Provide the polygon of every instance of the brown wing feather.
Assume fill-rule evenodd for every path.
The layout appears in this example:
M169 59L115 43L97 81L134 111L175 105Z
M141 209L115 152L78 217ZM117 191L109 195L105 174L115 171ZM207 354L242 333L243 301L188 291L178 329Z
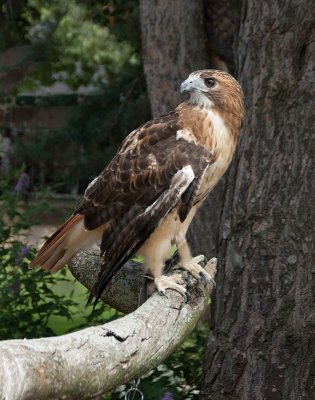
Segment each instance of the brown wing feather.
M95 296L94 306L101 295L101 294L113 276L119 269L130 257L133 253L137 251L145 241L162 222L165 217L170 211L180 200L182 194L190 184L193 177L189 177L180 170L172 180L169 189L164 191L158 199L150 206L140 212L124 226L121 227L121 230L117 230L117 236L113 242L107 239L106 231L102 241L102 250L103 254L102 261L102 268L99 274L97 281L91 291L88 302L89 304Z
M87 229L94 229L98 226L114 219L119 219L135 204L146 207L168 187L171 179L178 170L192 162L193 169L200 170L200 162L203 163L202 172L205 165L211 161L212 157L211 153L202 147L185 141L176 139L176 131L181 128L175 112L159 120L151 121L127 137L116 156L107 167L94 181L88 188L83 198L76 207L75 213L84 214L85 218L84 222ZM195 158L191 154L196 151Z
M210 151L201 146L176 137L177 131L182 128L175 111L159 119L151 121L129 135L122 144L116 156L104 170L88 187L82 200L78 203L74 215L48 240L31 265L38 265L46 262L46 269L57 270L67 255L73 256L73 252L63 253L64 238L69 237L69 232L73 232L73 238L80 227L78 242L88 242L88 233L102 235L101 252L103 254L102 269L91 295L98 298L113 275L121 266L141 245L161 222L167 214L181 199L177 197L178 191L171 191L171 183L174 176L186 166L190 166L197 181L193 183L187 194L183 194L183 208L182 217L187 214L192 204L191 200L203 172L213 158ZM157 202L149 213L144 211ZM71 250L79 250L74 242ZM59 259L56 264L55 258ZM59 252L57 257L55 251Z
M171 187L171 182L176 173L186 166L190 165L196 178L188 190L188 194L183 194L183 203L181 215L181 219L185 218L193 203L195 192L204 171L211 161L213 157L210 151L201 146L176 137L176 133L181 127L178 122L175 112L158 120L152 121L135 131L125 140L116 156L102 173L87 189L84 197L77 206L76 212L84 215L84 221L86 229L96 229L99 225L106 224L101 244L102 264L102 269L91 293L90 301L94 295L97 299L114 274L123 264L143 243L180 199L174 200L174 194L168 192ZM163 198L166 205L159 204L158 211L152 209L155 218L149 213L144 216L144 210L155 202ZM169 201L166 203L165 193L169 193Z
M176 113L173 112L165 116L148 122L141 127L130 134L123 142L117 154L107 167L103 171L88 187L83 198L77 205L75 212L88 216L85 220L87 228L89 229L89 219L94 228L97 223L97 218L94 214L100 214L100 219L99 223L110 220L124 213L126 206L129 202L139 201L144 204L151 200L152 186L159 185L157 173L157 168L164 164L167 156L165 153L165 147L167 150L175 143L168 143L169 140L174 138L177 131L180 127ZM155 160L151 157L156 157L158 154L159 159L154 166ZM170 171L170 177L175 172Z

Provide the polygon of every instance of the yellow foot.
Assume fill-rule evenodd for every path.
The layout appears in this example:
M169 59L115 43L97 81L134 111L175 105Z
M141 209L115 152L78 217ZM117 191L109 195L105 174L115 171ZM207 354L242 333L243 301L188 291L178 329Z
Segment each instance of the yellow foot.
M185 270L187 271L195 278L199 281L202 281L204 284L204 286L211 282L215 285L213 278L198 264L201 262L206 260L206 259L204 255L200 255L195 257L190 260L183 263L180 263L180 267Z
M178 292L184 296L185 298L186 294L186 290L184 286L184 281L181 276L180 274L174 274L170 276L163 275L158 277L155 277L154 282L160 295L165 295L166 297L166 289L172 289Z

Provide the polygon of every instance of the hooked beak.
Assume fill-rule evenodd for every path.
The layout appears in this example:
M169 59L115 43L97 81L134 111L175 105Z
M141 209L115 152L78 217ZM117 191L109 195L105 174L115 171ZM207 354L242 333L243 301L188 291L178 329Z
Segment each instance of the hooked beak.
M194 89L192 80L189 78L182 82L182 83L180 87L180 91L181 93L188 92Z

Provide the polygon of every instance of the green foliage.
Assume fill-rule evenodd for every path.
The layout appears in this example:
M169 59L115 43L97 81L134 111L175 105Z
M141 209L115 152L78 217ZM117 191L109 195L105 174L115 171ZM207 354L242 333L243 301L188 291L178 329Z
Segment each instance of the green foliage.
M45 274L42 270L28 270L28 265L32 252L27 256L19 256L26 247L17 242L10 242L10 249L0 249L1 268L0 277L1 281L0 288L0 339L17 338L30 338L54 335L54 331L48 326L48 320L53 315L58 315L70 318L69 307L73 302L55 294L51 286L62 279Z
M46 0L28 0L28 6L24 10L23 15L26 22L27 38L32 45L34 53L37 57L39 67L35 76L41 84L51 84L55 81L63 81L73 88L77 88L82 85L105 83L119 75L122 69L130 65L139 64L139 58L131 42L126 40L118 40L116 36L110 32L109 27L103 24L105 13L96 6L90 8L83 2L72 0L67 1L57 0L53 2ZM23 83L29 88L37 82L33 77ZM102 21L93 20L94 13L99 11Z
M17 180L19 174L15 173L9 175L2 172L0 182L1 204L0 237L0 261L1 265L0 274L0 339L45 336L53 334L52 330L47 327L47 322L51 314L65 315L69 317L68 307L70 302L55 295L51 288L57 279L37 270L28 270L27 266L33 251L25 242L25 236L29 227L34 221L34 214L42 211L47 208L46 204L42 203L36 207L29 207L24 200L28 190L28 183L23 184L21 179ZM14 188L13 183L18 182Z
M8 174L1 171L0 176L0 189L1 199L0 203L2 212L0 222L0 340L7 339L43 337L101 323L118 316L117 312L100 303L93 314L85 309L87 297L87 290L78 289L78 285L66 270L61 271L57 274L51 276L40 269L29 269L28 264L34 256L35 249L29 247L26 240L31 226L47 211L48 205L40 197L47 197L48 192L35 194L29 199L27 194L29 181L21 180L21 176L25 178L25 174L18 171ZM60 325L56 328L56 318Z
M119 144L127 134L150 118L150 107L148 102L140 52L140 33L138 17L138 2L134 0L114 0L106 5L99 1L57 0L53 2L46 0L27 0L20 14L20 24L24 24L25 39L31 44L30 60L36 60L35 72L18 84L15 91L17 104L38 105L42 107L54 105L72 105L72 114L62 130L50 131L44 127L32 132L29 140L25 141L23 137L15 136L13 140L13 152L12 159L25 163L32 174L32 180L43 183L62 183L60 191L67 192L79 184L80 190L105 167L114 154ZM29 91L61 81L74 90L68 94L51 96L31 95ZM79 94L74 91L79 88L85 88L89 94ZM23 94L26 89L27 95Z

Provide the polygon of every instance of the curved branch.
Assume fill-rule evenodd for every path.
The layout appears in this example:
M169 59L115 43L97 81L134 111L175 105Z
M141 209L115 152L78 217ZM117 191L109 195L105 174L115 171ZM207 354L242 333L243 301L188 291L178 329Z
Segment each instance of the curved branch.
M204 288L200 283L188 288L189 300L186 304L181 295L174 291L170 290L167 297L154 293L142 306L132 313L122 318L100 326L88 328L77 332L57 337L26 340L9 340L0 343L0 398L6 400L47 399L88 399L105 392L142 375L163 361L193 329L208 302L208 298L212 290L212 283ZM211 259L204 268L214 278L216 271L216 259Z
M143 268L142 264L134 261L129 261L115 274L111 281L102 294L100 299L117 310L127 314L137 309L139 302L139 296L141 296L145 281L143 274ZM69 269L75 278L88 289L91 290L97 279L101 266L99 251L88 250L78 254L69 265Z

